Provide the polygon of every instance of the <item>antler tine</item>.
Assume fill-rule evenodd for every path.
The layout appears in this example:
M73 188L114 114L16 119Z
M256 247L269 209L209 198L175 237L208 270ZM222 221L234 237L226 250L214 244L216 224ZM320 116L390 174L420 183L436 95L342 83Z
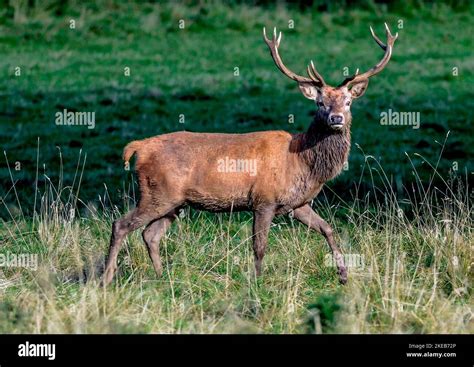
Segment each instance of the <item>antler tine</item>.
M266 43L270 42L270 41L267 37L266 33L266 29L267 28L263 27L263 33L264 39Z
M373 29L371 25L370 27L370 31L372 35L372 36L378 45L385 51L386 49L386 45L378 38Z
M383 57L380 62L366 72L362 74L358 74L358 68L356 73L352 76L344 80L338 87L345 86L349 87L353 84L362 80L367 80L367 79L383 70L389 61L391 57L393 46L395 41L398 37L398 33L392 35L388 25L384 22L386 33L387 39L387 43L385 44L379 39L372 28L370 26L370 31L375 41L385 52Z
M291 79L296 81L300 83L302 82L307 83L315 83L312 78L309 78L298 75L293 72L286 67L281 59L280 54L279 56L278 48L280 44L282 36L282 32L279 32L278 37L277 34L276 26L273 31L273 36L271 40L267 38L265 26L263 32L264 40L268 46L270 50L271 55L276 65L281 72Z
M278 32L278 38L277 35L277 31L275 26L274 28L273 39L277 40L276 41L276 45L278 48L281 40L281 38L282 34L280 30L280 32Z
M386 33L390 38L394 38L394 39L398 38L398 31L395 35L395 36L392 35L390 30L386 22L383 24L385 25Z
M386 35L388 40L392 41L392 44L398 37L398 31L395 35L395 36L392 35L387 23L384 23L385 27ZM370 25L370 30L373 37L377 44L385 51L387 46L378 38L374 31L372 27Z
M326 85L326 84L323 78L317 71L312 60L311 61L309 66L308 64L307 70L308 74L312 80L320 86L322 86Z

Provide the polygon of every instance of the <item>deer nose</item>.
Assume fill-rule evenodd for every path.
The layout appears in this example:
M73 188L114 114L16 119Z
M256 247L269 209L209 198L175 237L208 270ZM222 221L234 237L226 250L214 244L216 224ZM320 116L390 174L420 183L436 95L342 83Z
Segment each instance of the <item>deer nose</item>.
M330 116L330 122L333 124L342 124L343 122L343 116L338 114L335 114Z

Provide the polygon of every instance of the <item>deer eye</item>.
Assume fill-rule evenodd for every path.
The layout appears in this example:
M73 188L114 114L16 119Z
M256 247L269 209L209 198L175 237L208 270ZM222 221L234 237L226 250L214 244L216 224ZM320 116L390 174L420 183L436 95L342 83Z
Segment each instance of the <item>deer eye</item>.
M317 101L317 106L320 107L324 107L324 103L321 101Z
M351 101L349 99L345 104L346 106L350 106L351 105Z

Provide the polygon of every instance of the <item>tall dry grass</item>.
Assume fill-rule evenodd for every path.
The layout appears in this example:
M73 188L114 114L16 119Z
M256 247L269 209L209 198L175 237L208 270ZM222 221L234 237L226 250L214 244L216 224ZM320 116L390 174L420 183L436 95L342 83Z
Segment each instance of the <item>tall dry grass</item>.
M442 187L435 187L417 178L416 168L413 163L414 180L400 194L383 168L373 157L366 156L364 169L383 178L383 187L376 187L364 197L358 197L359 182L354 185L354 198L351 202L325 200L324 195L313 205L335 228L344 253L359 260L349 269L350 282L345 286L339 286L335 270L328 258L329 250L323 238L289 218L276 220L271 231L263 277L254 278L251 245L251 216L244 213L210 215L206 213L185 211L160 245L165 271L160 279L156 279L139 231L129 236L120 255L119 273L113 286L106 289L99 286L99 279L108 245L111 223L120 213L109 201L106 188L97 203L84 203L79 199L82 172L86 166L86 157L80 155L72 183L46 181L45 187L37 187L33 217L24 216L20 209L32 203L19 203L14 207L2 203L12 216L1 224L1 253L39 253L38 270L2 267L0 332L67 333L151 332L156 333L220 333L253 332L294 333L306 332L341 333L473 333L472 287L472 253L474 240L472 221L472 193L461 175L451 174ZM132 207L135 200L131 187L123 196ZM437 164L425 161L433 170L432 175L439 175ZM37 176L49 177L39 167Z

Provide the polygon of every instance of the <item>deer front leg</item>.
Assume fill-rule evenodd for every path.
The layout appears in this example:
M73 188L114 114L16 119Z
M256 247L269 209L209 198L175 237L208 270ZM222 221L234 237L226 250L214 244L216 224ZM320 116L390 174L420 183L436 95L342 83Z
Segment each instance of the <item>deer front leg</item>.
M262 266L262 262L268 241L268 235L271 223L274 217L275 213L275 207L266 207L254 211L253 230L253 247L255 259L255 267L257 276L261 275Z
M322 234L326 239L331 249L337 265L340 282L343 284L347 284L347 271L345 266L343 257L340 249L335 242L333 235L333 231L329 224L323 219L313 210L309 204L308 204L294 210L294 218L306 225L310 228Z

